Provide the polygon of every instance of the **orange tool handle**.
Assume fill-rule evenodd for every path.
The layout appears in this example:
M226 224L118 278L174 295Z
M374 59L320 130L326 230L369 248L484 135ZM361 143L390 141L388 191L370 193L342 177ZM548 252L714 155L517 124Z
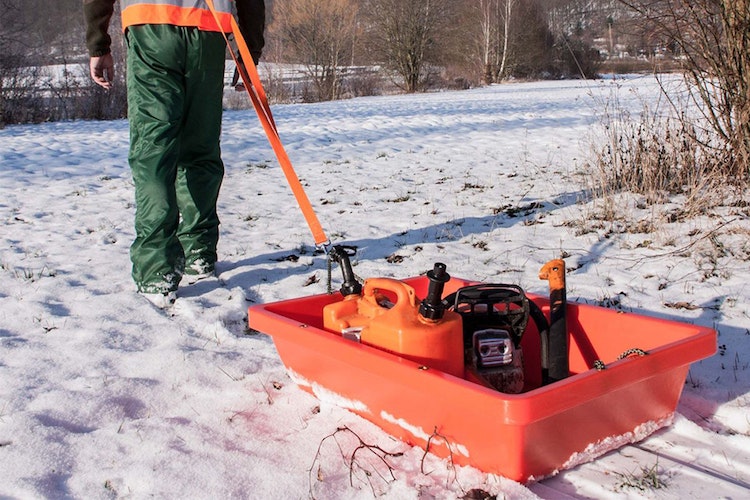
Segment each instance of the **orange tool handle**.
M565 262L561 259L555 259L544 264L539 273L539 278L542 280L549 280L549 287L550 291L565 291Z

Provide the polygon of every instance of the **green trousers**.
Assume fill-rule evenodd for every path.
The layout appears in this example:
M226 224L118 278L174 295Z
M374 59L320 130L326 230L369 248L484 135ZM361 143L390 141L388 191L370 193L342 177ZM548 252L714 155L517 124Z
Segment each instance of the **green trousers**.
M136 237L130 249L133 278L140 293L164 293L176 290L184 272L196 274L212 271L217 259L216 249L219 236L219 221L216 206L224 171L219 144L221 124L225 45L222 34L168 25L141 25L128 28L126 38L128 46L127 69L128 110L130 132L129 162L134 182L136 207L135 222Z

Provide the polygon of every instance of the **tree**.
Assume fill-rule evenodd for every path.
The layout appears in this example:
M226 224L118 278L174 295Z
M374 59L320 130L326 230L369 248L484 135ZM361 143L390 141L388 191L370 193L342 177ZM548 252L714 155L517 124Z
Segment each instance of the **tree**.
M115 14L111 30L118 60L118 83L114 91L105 94L88 79L88 61L85 45L85 32L80 0L60 0L53 2L38 0L0 0L0 100L0 123L20 123L79 118L105 118L122 117L125 113L124 55L119 27L119 13Z
M554 41L555 65L558 73L565 76L576 75L583 78L596 78L599 60L599 53L591 48L594 33L606 25L606 20L599 19L602 9L608 2L599 0L554 0L546 3L548 8L548 26Z
M341 67L351 60L357 33L357 4L351 0L290 0L283 4L283 9L275 9L269 31L276 38L284 53L291 59L304 65L308 74L313 82L319 99L330 100L340 98L342 88Z
M599 55L591 46L594 37L592 28L598 13L598 8L604 0L474 0L467 5L475 24L469 27L478 42L475 57L481 58L482 76L486 84L496 82L510 76L525 78L539 78L581 76L588 78L595 77Z
M550 30L549 24L548 5L540 0L530 0L522 3L516 11L516 15L513 22L516 26L515 33L511 41L511 51L514 56L512 63L512 75L520 78L559 77L554 67L555 55L555 40Z
M23 3L17 0L0 0L0 128L6 124L16 123L34 120L38 106L34 101L30 91L41 70L32 66L30 53L34 49L30 46L28 33L33 30L28 11Z
M501 80L505 74L508 59L510 43L510 31L514 7L518 0L479 0L475 6L480 10L481 16L480 26L482 35L481 40L482 59L484 70L483 76L485 83L489 84Z
M717 167L724 173L725 180L746 183L750 174L750 0L620 0L655 28L662 37L672 41L684 58L687 79L690 84L691 95L713 132L713 140L696 138L704 144L707 156L718 161Z
M450 0L364 0L371 40L370 45L383 53L378 59L382 61L400 77L403 88L408 92L414 92L425 89L431 75L432 66L440 64L445 58L447 51L447 44L454 26L454 2Z

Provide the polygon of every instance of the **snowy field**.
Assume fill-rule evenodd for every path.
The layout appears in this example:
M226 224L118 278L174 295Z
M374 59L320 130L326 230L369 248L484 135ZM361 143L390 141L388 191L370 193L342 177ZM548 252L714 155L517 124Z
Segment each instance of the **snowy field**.
M498 498L749 498L750 492L750 221L747 207L727 207L691 220L661 224L648 233L621 230L679 207L679 200L655 209L623 202L623 224L596 221L594 203L586 198L585 164L601 107L617 92L619 101L635 110L658 92L652 76L613 81L516 83L460 92L370 98L273 108L281 137L323 225L333 241L359 247L354 269L358 276L412 277L443 261L452 275L475 280L520 284L527 292L547 293L537 274L543 262L565 255L569 300L710 326L719 330L717 355L692 365L673 424L642 441L535 484L525 485L442 460L397 441L363 419L302 392L288 377L269 336L245 331L248 305L326 292L326 258L313 254L312 238L252 110L226 112L222 140L226 176L220 200L222 231L218 277L180 288L172 315L160 312L134 293L127 250L133 238L133 192L127 160L128 131L126 121L53 123L0 129L0 498L186 498L453 499L483 491ZM393 478L383 464L360 453L353 465L349 459L360 441L403 455L390 459ZM352 431L326 438L344 425Z

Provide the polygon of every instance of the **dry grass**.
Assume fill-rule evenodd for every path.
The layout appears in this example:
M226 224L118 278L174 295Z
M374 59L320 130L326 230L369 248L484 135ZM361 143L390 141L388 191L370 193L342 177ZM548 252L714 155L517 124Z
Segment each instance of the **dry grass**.
M658 206L678 196L681 200L680 218L686 218L707 213L714 207L742 203L742 180L730 174L730 170L724 168L731 155L710 127L702 127L699 115L687 99L662 87L660 97L654 104L642 99L642 108L636 113L629 112L621 102L616 89L602 108L604 112L600 118L601 135L592 141L592 157L589 163L588 188L598 201L597 217L606 220L615 220L624 212L618 202L622 193L636 194L645 206ZM660 218L668 219L668 214L653 211Z

